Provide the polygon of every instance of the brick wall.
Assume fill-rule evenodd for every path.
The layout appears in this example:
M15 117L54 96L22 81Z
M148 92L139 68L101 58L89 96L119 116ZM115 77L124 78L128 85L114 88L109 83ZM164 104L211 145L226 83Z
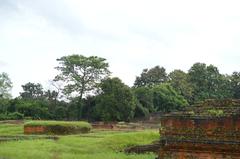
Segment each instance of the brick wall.
M205 103L202 103L202 106L198 104L196 107L192 107L189 111L193 112L192 115L186 115L186 111L175 113L169 114L161 118L161 127L160 131L161 137L161 141L162 145L159 151L159 158L162 159L220 159L224 158L231 159L240 159L240 110L239 112L240 105L240 101L234 100L232 104L230 100L218 101L214 104L214 100L210 100ZM212 109L220 110L219 109L223 110L223 114L220 116L212 116L206 114L207 110Z

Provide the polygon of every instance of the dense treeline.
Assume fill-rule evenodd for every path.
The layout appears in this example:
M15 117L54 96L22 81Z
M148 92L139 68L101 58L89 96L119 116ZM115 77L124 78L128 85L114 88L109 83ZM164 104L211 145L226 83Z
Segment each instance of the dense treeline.
M95 56L86 57L81 55L69 55L56 60L60 63L56 68L60 72L53 80L54 89L44 90L42 85L38 83L27 83L22 86L23 90L20 94L20 96L13 99L9 93L12 86L12 82L6 73L0 73L0 120L7 119L20 119L24 118L41 119L72 120L86 119L92 121L128 121L134 118L138 118L145 117L154 112L168 112L178 110L200 101L208 99L240 98L240 72L235 72L230 75L225 75L220 73L217 67L211 65L207 65L203 63L196 63L186 72L179 70L174 70L168 74L164 67L156 66L149 69L143 69L142 73L137 77L132 88L126 85L117 77L112 78L108 69L108 64L105 59Z

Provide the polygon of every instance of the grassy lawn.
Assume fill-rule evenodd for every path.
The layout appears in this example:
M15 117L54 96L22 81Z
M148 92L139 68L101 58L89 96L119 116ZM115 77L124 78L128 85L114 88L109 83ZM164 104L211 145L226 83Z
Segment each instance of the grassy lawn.
M19 125L15 124L4 124L0 123L0 135L16 135L23 134L23 124L17 124Z
M0 158L9 159L69 159L154 159L156 155L152 154L137 155L135 154L128 155L121 152L126 146L130 146L134 145L151 143L153 141L159 139L158 131L150 130L145 131L133 132L117 132L95 131L89 134L76 135L60 136L59 140L49 140L45 139L37 140L24 140L18 141L0 142ZM23 132L21 125L5 124L0 124L0 135L21 135Z

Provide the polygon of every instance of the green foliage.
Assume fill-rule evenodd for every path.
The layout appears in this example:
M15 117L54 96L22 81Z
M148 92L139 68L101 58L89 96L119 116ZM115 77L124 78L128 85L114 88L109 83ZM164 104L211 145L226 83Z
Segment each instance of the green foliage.
M195 63L191 68L188 73L189 75L189 80L193 85L194 90L193 93L193 98L194 102L203 101L201 100L210 99L217 99L230 98L232 97L230 87L228 87L230 83L226 76L220 74L217 67L216 67L212 65L207 66L206 64L202 63Z
M55 81L61 81L66 82L63 91L65 95L70 96L74 94L74 95L79 97L78 104L77 103L78 107L77 113L78 118L79 120L82 115L82 99L83 95L91 91L95 90L102 79L109 75L108 64L104 58L102 58L95 56L86 57L82 55L78 55L74 54L75 55L64 56L56 60L59 62L59 66L55 68L60 71L60 74L55 77Z
M0 120L20 120L24 118L24 115L18 112L14 112L12 113L8 113L2 114L4 113L0 114Z
M53 118L58 120L67 119L67 108L62 106L57 106L59 107L55 107L57 108L53 110Z
M148 116L150 112L151 113L157 111L154 109L153 100L153 93L151 88L145 87L137 87L139 88L134 88L133 91L137 100L137 102L135 112L135 117L141 117Z
M100 118L95 110L96 104L96 100L97 96L88 96L84 99L83 104L84 102L83 107L83 119L90 121L98 121L102 119Z
M104 58L102 58L95 56L86 57L82 55L78 55L74 54L75 55L64 56L56 60L58 61L60 66L56 67L56 69L60 71L60 75L56 76L55 80L59 80L68 83L65 85L64 92L66 94L70 94L75 93L79 94L80 97L86 93L96 88L100 82L105 76L109 74L108 65L108 64Z
M224 111L223 110L215 109L209 109L208 111L207 109L207 114L211 116L213 116L220 117L224 115Z
M42 85L38 83L37 84L29 82L24 85L22 85L23 90L24 91L20 93L20 96L24 99L38 99L43 98L44 93L43 90Z
M159 111L167 112L175 110L179 110L184 107L188 105L188 102L180 95L176 92L170 84L159 84L161 85L157 85L152 88L153 94L153 99L154 107Z
M136 103L136 107L134 113L134 118L138 118L147 117L150 115L149 108L148 110L145 106L144 108L143 106L137 99Z
M172 71L169 75L170 83L173 88L189 102L192 102L193 90L193 86L191 82L189 82L188 78L189 78L187 73L184 72L180 70L176 70Z
M46 119L50 118L50 115L48 111L48 103L46 101L40 100L36 100L20 99L16 99L14 103L16 110L21 113L25 115L24 116L32 117L34 119Z
M3 113L4 113L8 112L11 105L10 101L12 100L5 98L0 98L0 114ZM12 112L14 112L13 110Z
M136 79L134 83L134 87L151 86L158 84L163 83L167 81L167 75L165 69L165 68L157 66L155 66L155 67L148 70L149 69L143 69L143 70L140 76L136 77Z
M8 115L9 119L14 120L20 120L24 118L24 114L22 114L18 112L12 112L14 113L9 113Z
M231 77L231 82L233 97L239 99L240 99L240 72L233 72L232 76Z
M9 93L12 87L12 83L8 75L8 74L3 72L3 73L0 74L0 98L10 98L11 96L11 94Z
M96 106L95 110L100 118L103 120L108 121L128 121L133 118L135 106L135 99L133 94L130 88L124 84L123 84L121 80L117 78L109 78L105 80L100 84L100 85L102 93L97 97Z
M16 112L20 113L27 117L34 119L72 120L78 120L83 119L91 121L108 120L106 121L117 120L131 120L133 117L138 118L145 117L154 112L159 111L173 111L189 104L193 104L208 99L213 99L240 98L240 72L235 72L231 75L226 75L220 74L217 67L203 63L196 63L189 69L188 73L178 70L174 70L168 75L163 67L158 66L148 69L144 69L140 76L136 77L135 83L132 89L122 83L121 80L115 78L111 79L106 78L110 73L108 69L108 64L105 59L95 56L86 57L82 55L74 55L64 56L56 60L60 63L56 68L59 72L54 81L61 83L61 86L57 86L55 91L49 90L45 91L41 84L29 82L22 86L23 90L18 98L12 99L9 92L12 87L12 82L6 73L0 73L0 114L5 120L9 114ZM63 93L66 98L61 98ZM59 99L65 99L62 101Z

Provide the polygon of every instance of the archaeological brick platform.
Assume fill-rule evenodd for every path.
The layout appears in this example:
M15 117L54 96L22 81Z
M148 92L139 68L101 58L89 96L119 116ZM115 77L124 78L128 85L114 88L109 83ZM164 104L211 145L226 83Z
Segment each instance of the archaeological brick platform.
M161 126L160 133L161 137L159 155L159 159L240 159L240 100L232 100L228 99L226 100L206 100L205 102L199 103L185 110L180 112L176 112L165 115L161 118Z

